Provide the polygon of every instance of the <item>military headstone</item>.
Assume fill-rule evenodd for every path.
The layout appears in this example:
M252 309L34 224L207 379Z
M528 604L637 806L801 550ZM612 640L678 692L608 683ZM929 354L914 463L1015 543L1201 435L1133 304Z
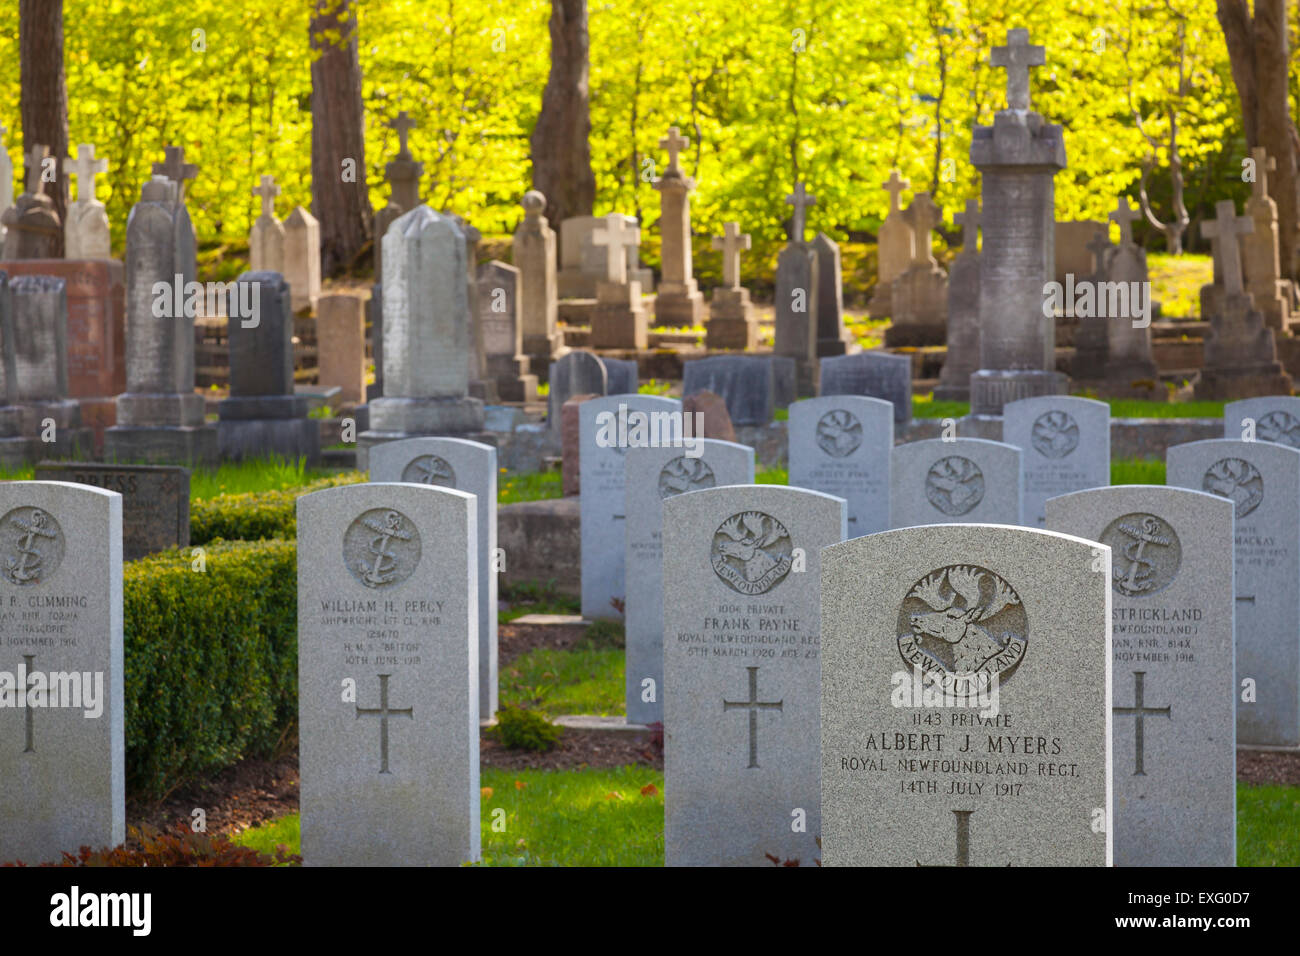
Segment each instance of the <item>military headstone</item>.
M789 484L845 498L848 508L848 537L856 537L889 528L890 457L894 442L893 408L887 401L859 396L841 395L796 401L789 407Z
M1004 406L1002 441L1021 449L1024 523L1031 527L1045 527L1045 502L1049 498L1091 488L1107 487L1110 483L1110 407L1104 402L1069 396L1040 396L1010 402Z
M891 464L890 521L893 529L931 524L969 523L1022 524L1022 454L1020 448L1004 443L972 438L959 438L954 440L934 439L901 444L893 448Z
M1245 399L1228 403L1224 407L1224 438L1249 440L1253 435L1254 440L1272 442L1300 449L1300 398L1288 395L1278 395Z

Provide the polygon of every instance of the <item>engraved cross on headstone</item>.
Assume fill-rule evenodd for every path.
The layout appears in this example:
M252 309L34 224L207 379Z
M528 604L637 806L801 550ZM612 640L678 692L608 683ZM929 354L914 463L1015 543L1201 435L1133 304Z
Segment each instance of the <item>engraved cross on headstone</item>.
M49 153L49 147L35 143L27 152L24 157L26 169L26 191L32 195L39 195L44 192L43 171L43 164Z
M979 202L973 199L966 200L965 212L954 213L953 219L955 223L963 227L962 243L963 251L976 251L979 231L982 217Z
M1135 716L1135 775L1144 775L1144 718L1151 715L1163 715L1171 719L1171 707L1157 708L1144 706L1144 682L1145 672L1133 672L1135 680L1135 704L1131 707L1113 707L1113 714L1123 716Z
M933 203L929 191L916 193L905 214L912 225L915 236L912 263L922 263L932 259L931 244L931 232L942 220L942 209Z
M410 118L407 112L403 110L393 119L387 122L386 125L397 132L399 139L399 158L408 159L412 158L408 146L408 135L410 130L417 127L416 122Z
M279 186L275 184L273 175L263 173L260 186L252 188L252 194L261 197L261 216L274 219L274 198L280 194L281 190Z
M1268 200L1268 173L1276 170L1276 159L1268 156L1266 149L1262 147L1253 147L1251 151L1251 155L1255 162L1255 177L1252 186L1252 201Z
M610 213L602 219L603 230L593 230L590 240L593 246L606 246L606 282L624 284L628 281L626 268L627 256L624 247L638 245L640 240L639 227L629 225L625 217L617 213Z
M1240 295L1243 291L1243 279L1240 252L1237 236L1252 233L1254 226L1253 218L1246 216L1237 217L1234 203L1231 199L1215 202L1216 220L1201 222L1201 232L1204 238L1217 240L1218 258L1223 277L1226 296Z
M891 172L889 180L882 184L882 188L890 193L890 199L889 214L901 212L900 193L910 187L910 181L900 177L898 170L894 168Z
M1116 208L1108 214L1108 219L1118 224L1120 231L1120 245L1132 244L1132 221L1142 218L1140 211L1130 206L1127 197L1121 196L1117 198Z
M33 709L30 700L24 700L25 722L25 745L22 753L35 753L34 745ZM16 693L26 695L30 687L31 675L34 668L34 655L23 655L23 660L25 665L27 686L16 689Z
M152 166L152 173L164 175L176 185L176 202L184 203L185 187L186 181L193 179L197 176L199 169L197 165L184 163L184 155L185 151L183 147L166 146L164 150L165 158L164 162L155 162Z
M659 140L659 147L668 151L669 155L669 162L668 169L672 171L680 171L679 152L686 149L690 144L689 138L681 136L678 127L674 126L669 128L667 136Z
M1031 67L1045 64L1045 47L1029 44L1029 31L1024 28L1008 29L1006 45L993 48L990 61L992 66L1006 68L1007 107L1012 110L1025 111L1030 109L1029 72Z
M955 863L951 866L962 867L970 867L970 845L969 840L970 818L974 810L953 810L952 812L956 818L956 856ZM948 866L948 864L922 864L919 859L915 862L917 867L926 868Z
M806 208L816 204L816 197L807 193L803 182L797 182L792 195L786 197L785 203L794 206L792 241L803 243L806 225Z
M70 157L63 159L63 172L75 175L77 182L77 190L76 201L95 201L95 179L98 174L106 172L108 168L107 159L96 159L94 155L95 149L94 144L79 144L76 159Z
M737 709L747 709L749 713L749 762L746 769L759 768L757 739L758 729L758 711L763 709L783 711L783 700L772 702L763 702L758 700L757 682L759 666L750 666L746 668L748 675L748 692L749 700L744 702L734 702L723 699L724 712Z
M380 685L380 703L378 708L362 708L356 704L356 720L363 716L378 717L380 722L381 774L389 774L389 735L388 722L391 717L405 717L413 720L413 708L393 709L389 707L389 674L378 674Z
M750 250L752 242L751 234L741 233L737 222L727 222L724 226L724 236L712 238L712 250L722 251L723 279L723 288L736 289L740 287L740 259L741 250Z

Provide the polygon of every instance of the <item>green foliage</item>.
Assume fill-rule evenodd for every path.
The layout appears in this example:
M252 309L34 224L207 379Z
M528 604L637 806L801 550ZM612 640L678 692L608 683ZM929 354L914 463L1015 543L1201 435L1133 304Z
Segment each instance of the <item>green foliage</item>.
M589 625L584 635L584 643L598 649L623 649L625 645L625 627L623 622L609 619L598 619Z
M185 779L230 765L247 755L270 753L297 717L297 601L296 544L288 540L213 543L207 546L205 571L194 570L191 557L177 549L124 565L124 669L127 784L131 790L158 797Z
M502 584L499 588L499 600L509 605L509 609L499 612L498 622L507 623L527 614L562 614L575 615L580 614L580 602L579 598L559 593L554 580L544 582L520 582L510 585Z
M267 491L220 495L209 500L192 501L190 519L191 545L199 546L217 539L236 540L257 540L271 538L292 538L296 536L296 499L302 495L322 489L366 481L366 474L359 472L348 472L319 479L303 486Z
M1161 305L1161 321L1184 318L1195 319L1200 318L1200 287L1213 281L1213 262L1211 256L1186 254L1178 257L1150 252L1147 256L1152 300Z
M788 468L778 467L765 468L761 467L756 470L755 483L760 484L788 484Z
M671 383L665 380L651 379L648 381L640 384L638 388L638 393L642 394L660 396L667 396L671 388Z
M969 414L969 403L950 401L944 401L934 400L932 393L921 396L913 396L913 417L922 419L949 418L959 419Z
M570 714L620 715L625 712L625 653L621 647L585 640L572 649L538 648L514 660L502 670L500 678L500 697L502 705L528 708L554 717Z
M192 832L179 822L173 831L165 832L148 826L128 829L129 843L95 850L83 845L77 854L64 852L62 862L43 866L68 867L267 867L301 862L301 858L278 845L265 851L241 845L225 835Z
M1166 466L1164 460L1140 459L1120 459L1111 460L1111 485L1142 484L1164 485L1166 481Z
M503 704L497 712L497 723L487 729L487 733L499 740L506 748L536 752L547 752L553 749L562 735L562 728L552 723L544 714L512 704Z
M328 477L329 473L308 468L304 459L289 461L273 458L221 462L215 469L207 468L193 469L191 476L191 499L205 500L224 495L281 489L300 488L319 478Z
M1237 816L1238 866L1300 866L1300 843L1294 838L1300 826L1300 787L1275 785L1257 786L1238 783L1237 788Z
M498 482L498 503L501 505L519 502L559 498L563 496L562 472L558 471L547 471L505 475Z
M1111 418L1201 418L1222 419L1224 410L1224 401L1195 401L1176 403L1113 399L1109 401Z

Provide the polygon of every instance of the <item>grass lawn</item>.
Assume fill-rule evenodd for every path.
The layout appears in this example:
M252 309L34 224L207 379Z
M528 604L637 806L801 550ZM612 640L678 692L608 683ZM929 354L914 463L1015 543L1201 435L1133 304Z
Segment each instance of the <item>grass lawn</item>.
M499 680L500 702L537 710L552 717L568 714L615 716L625 714L625 693L624 676L625 654L622 648L595 646L588 642L570 650L539 648L519 657L501 669Z
M562 473L558 471L519 474L500 474L498 480L498 504L503 505L521 502L563 497Z
M1237 810L1238 866L1300 866L1300 788L1274 785L1261 786L1237 784Z

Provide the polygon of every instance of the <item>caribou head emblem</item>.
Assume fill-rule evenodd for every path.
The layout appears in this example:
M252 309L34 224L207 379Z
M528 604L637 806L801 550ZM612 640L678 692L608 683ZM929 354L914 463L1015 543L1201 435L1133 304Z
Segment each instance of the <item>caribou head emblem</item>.
M1007 606L1020 604L1019 596L998 577L969 566L956 566L932 573L913 586L907 597L917 598L933 610L926 612L914 612L909 617L911 632L918 637L924 636L939 639L951 646L954 658L952 670L957 673L972 673L1004 649L1005 643L994 638L979 622L993 618ZM983 594L985 578L991 579L991 593L986 599Z

